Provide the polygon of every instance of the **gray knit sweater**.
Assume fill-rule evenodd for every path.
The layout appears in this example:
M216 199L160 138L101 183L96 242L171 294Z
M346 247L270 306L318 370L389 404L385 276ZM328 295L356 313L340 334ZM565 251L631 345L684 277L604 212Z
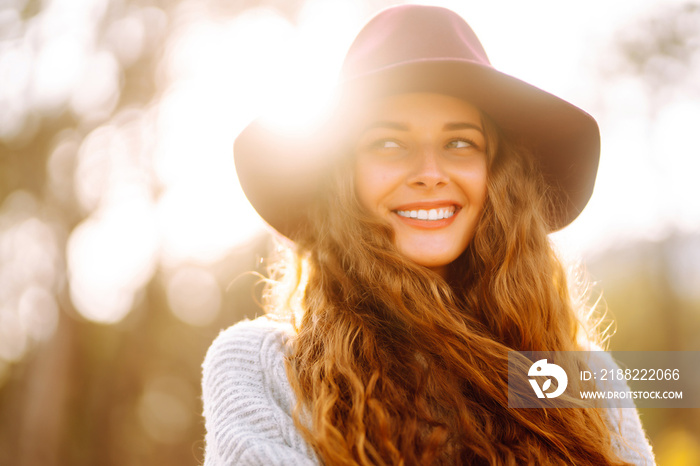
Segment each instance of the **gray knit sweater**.
M206 438L205 466L243 465L248 466L300 465L320 465L317 457L295 428L291 413L294 403L294 396L286 375L284 361L286 344L291 334L291 327L262 317L252 321L241 322L222 332L213 343L206 356L203 366L203 396ZM635 409L609 410L619 427L626 444L616 446L621 456L628 461L640 465L654 465L654 457Z

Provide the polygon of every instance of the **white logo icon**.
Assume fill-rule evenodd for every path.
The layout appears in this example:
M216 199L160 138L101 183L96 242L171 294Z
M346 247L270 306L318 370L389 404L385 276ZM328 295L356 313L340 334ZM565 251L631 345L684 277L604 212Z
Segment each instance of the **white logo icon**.
M552 398L560 396L566 389L568 382L568 377L565 371L558 365L551 363L547 363L547 359L542 359L535 362L530 368L528 372L528 376L544 376L556 378L557 383L557 389L551 393L545 393L551 386L551 379L549 378L544 382L541 388L540 387L535 379L529 379L529 381L538 398Z

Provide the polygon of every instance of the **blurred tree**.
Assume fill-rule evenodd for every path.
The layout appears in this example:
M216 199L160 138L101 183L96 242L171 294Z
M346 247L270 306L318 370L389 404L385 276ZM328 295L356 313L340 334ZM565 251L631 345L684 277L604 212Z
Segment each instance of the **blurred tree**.
M658 106L679 95L697 94L700 89L700 82L697 78L698 74L698 54L700 50L700 5L695 2L689 2L657 7L652 14L618 31L617 44L620 60L615 62L620 65L609 70L613 75L628 74L639 78L646 88L649 96Z
M165 46L177 33L183 10L230 19L246 10L268 6L292 18L304 1L171 1L146 0L81 2L18 0L0 3L0 251L0 378L0 464L30 465L147 464L192 465L202 460L203 434L199 396L200 365L206 349L219 330L244 317L258 314L259 287L251 294L255 277L240 274L250 270L265 271L260 259L270 249L269 238L255 239L218 261L196 266L207 270L226 288L221 301L223 312L203 326L188 326L169 312L166 271L154 269L145 286L137 292L131 313L114 325L92 323L76 311L68 286L66 247L72 231L91 214L79 201L74 187L78 150L94 129L110 126L129 108L142 113L158 105L170 82L162 74ZM45 335L33 335L43 325L48 328ZM154 182L152 196L157 197L159 186ZM55 252L54 260L45 256L48 249ZM103 296L106 307L111 297Z
M592 276L601 283L609 313L619 324L610 349L648 351L700 351L700 225L690 217L675 220L676 225L683 225L685 232L672 225L658 241L637 241L599 254L587 263ZM618 31L611 65L601 70L606 82L627 79L639 84L644 91L641 97L647 101L648 119L647 145L659 148L650 152L657 178L676 176L673 171L683 170L679 157L684 156L692 161L699 155L696 147L680 148L662 135L660 141L653 141L654 134L670 109L693 108L700 100L700 3L689 2L655 7L645 18L637 19ZM677 465L694 464L700 453L700 409L641 409L642 419L654 446L659 464ZM694 212L690 209L682 210L679 205L686 201L682 195L665 194L662 208L667 212ZM693 123L680 120L693 113L669 113L674 119L665 125L677 128L686 128ZM660 185L678 187L680 180L659 180ZM697 184L694 174L682 182ZM672 153L683 149L683 154Z

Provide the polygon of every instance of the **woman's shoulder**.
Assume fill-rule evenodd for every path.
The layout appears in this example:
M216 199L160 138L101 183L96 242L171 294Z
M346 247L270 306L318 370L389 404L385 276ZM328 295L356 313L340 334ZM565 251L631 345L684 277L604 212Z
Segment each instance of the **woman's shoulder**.
M243 364L257 361L258 357L253 357L253 353L263 356L272 356L278 353L282 353L293 331L291 324L274 320L266 315L252 320L243 320L220 332L208 350L205 360L205 364L222 359L227 362L232 363L239 362Z
M213 342L207 352L203 365L203 389L215 388L219 385L234 386L244 394L249 390L257 395L268 391L283 404L287 401L289 389L285 369L286 346L293 332L292 326L264 316L253 320L244 320L222 331Z
M294 396L286 374L285 362L287 344L293 332L292 326L264 317L249 321L242 321L221 332L209 348L203 364L202 393L207 435L206 465L235 464L271 465L276 464L315 464L313 453L296 430L291 413L294 405Z

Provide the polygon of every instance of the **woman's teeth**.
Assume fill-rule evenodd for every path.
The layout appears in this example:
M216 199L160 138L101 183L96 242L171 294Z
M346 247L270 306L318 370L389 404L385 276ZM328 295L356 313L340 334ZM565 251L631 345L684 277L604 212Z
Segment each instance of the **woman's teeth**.
M439 220L452 217L455 213L455 207L435 209L423 210L415 210L405 211L399 210L395 212L402 217L417 219L422 220Z

